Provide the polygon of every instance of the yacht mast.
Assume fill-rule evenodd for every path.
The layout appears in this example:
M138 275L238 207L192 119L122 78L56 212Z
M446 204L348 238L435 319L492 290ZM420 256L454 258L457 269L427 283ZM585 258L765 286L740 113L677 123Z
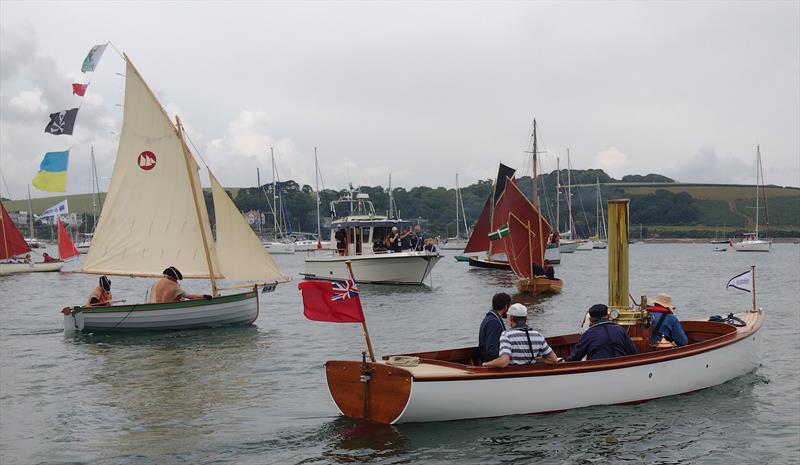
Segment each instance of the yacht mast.
M561 187L560 182L560 158L557 157L557 165L556 182L557 186L556 193L556 232L558 232L560 228L560 191Z
M319 187L319 170L317 152L317 148L315 145L314 149L315 159L315 182L316 202L317 224L317 236L318 240L317 249L321 248L321 234L320 203L321 201Z
M458 239L459 235L459 189L458 180L458 176L457 172L455 176L456 192L456 199L455 197L456 203L456 216L455 223L456 229L454 238Z
M756 169L757 173L756 180L756 193L755 224L755 239L758 239L759 227L759 218L760 214L759 209L759 180L760 154L760 147L761 146L757 145L757 156Z

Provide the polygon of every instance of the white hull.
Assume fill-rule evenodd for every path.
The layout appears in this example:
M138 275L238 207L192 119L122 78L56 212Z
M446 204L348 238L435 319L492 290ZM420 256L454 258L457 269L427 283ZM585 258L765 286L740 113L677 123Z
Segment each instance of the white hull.
M301 240L294 243L295 251L301 251L305 252L318 250L318 242L315 240ZM331 241L321 241L320 246L320 250L330 250L331 246Z
M546 261L547 260L553 264L559 264L561 260L561 255L560 246L557 247L547 248L544 255Z
M579 251L591 251L593 248L593 242L594 241L589 240L581 242L576 250Z
M0 275L21 273L38 272L59 272L64 265L64 262L58 261L57 262L45 263L36 263L32 264L24 263L10 263L6 262L0 263Z
M439 249L446 250L462 250L465 248L468 241L464 239L448 239L447 242L443 243L439 245Z
M432 254L424 252L402 252L400 253L393 253L351 256L314 257L306 258L304 276L309 279L336 280L346 280L351 278L344 262L351 261L356 282L363 283L402 284L422 284L435 265L442 257L436 253Z
M606 249L607 247L607 243L604 241L593 241L592 246L593 249Z
M738 252L769 252L771 243L765 240L751 240L745 241L737 242L733 244L733 249Z
M68 315L64 315L64 332L77 332L146 331L191 329L235 325L250 324L257 318L259 310L257 294L251 291L249 293L218 297L210 301L200 300L159 304L145 304L109 307L99 307L83 309L75 309Z
M581 242L575 241L576 242L562 240L559 244L559 250L563 253L574 253L578 248Z
M76 249L80 252L85 254L86 252L87 254L91 245L91 242L80 242L82 243L75 244Z
M262 244L270 254L294 254L296 249L295 248L295 243L271 242L262 243Z

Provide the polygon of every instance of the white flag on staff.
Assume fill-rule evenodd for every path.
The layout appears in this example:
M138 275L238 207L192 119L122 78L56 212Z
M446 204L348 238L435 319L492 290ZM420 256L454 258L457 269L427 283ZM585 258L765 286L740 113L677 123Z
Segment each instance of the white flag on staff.
M38 218L44 218L65 215L69 213L68 202L67 198L57 204L49 208L42 213Z
M726 289L732 287L736 289L748 292L752 292L752 274L751 270L749 270L736 276L729 280L726 286Z

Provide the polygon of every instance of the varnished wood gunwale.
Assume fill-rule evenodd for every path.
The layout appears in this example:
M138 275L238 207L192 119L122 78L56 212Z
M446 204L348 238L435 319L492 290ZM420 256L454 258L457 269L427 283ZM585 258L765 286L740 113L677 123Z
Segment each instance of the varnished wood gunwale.
M563 281L557 278L551 279L544 277L537 276L529 279L520 279L517 284L517 287L520 292L536 294L553 294L561 292L563 285Z
M413 382L422 382L492 379L560 375L609 370L652 364L693 356L721 348L752 336L759 330L763 322L763 316L759 314L756 323L745 331L739 331L733 326L723 323L700 321L687 321L682 323L690 339L695 332L699 334L717 334L717 337L691 343L685 346L610 359L554 364L541 363L516 367L492 368L473 366L436 359L437 354L455 353L476 350L476 348L451 349L443 351L402 354L408 356L418 356L421 363L461 369L461 373L438 375L414 375ZM570 339L579 338L574 334L547 338L548 343L555 349L554 344L558 338Z

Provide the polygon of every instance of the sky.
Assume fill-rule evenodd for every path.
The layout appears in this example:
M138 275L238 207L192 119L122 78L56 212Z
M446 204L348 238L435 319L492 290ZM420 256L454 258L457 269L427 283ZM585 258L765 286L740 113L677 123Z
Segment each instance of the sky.
M682 182L754 183L756 146L760 144L766 183L800 186L800 2L168 2L0 2L0 194L23 199L45 152L70 149L68 193L90 192L90 151L93 146L102 190L109 185L123 113L124 63L119 51L127 54L171 115L180 115L196 152L226 187L256 186L258 167L263 183L271 180L270 148L274 150L279 179L314 185L314 147L318 153L324 187L340 189L348 185L387 185L390 172L394 186L454 186L456 173L462 186L495 176L498 161L530 172L527 150L533 117L539 126L542 169L548 172L565 163L568 148L574 169L601 168L612 175L660 173ZM49 114L81 105L73 137L44 134ZM80 65L91 46L111 41L95 73L81 74ZM91 82L83 100L71 94L72 82ZM31 188L33 197L54 195Z

